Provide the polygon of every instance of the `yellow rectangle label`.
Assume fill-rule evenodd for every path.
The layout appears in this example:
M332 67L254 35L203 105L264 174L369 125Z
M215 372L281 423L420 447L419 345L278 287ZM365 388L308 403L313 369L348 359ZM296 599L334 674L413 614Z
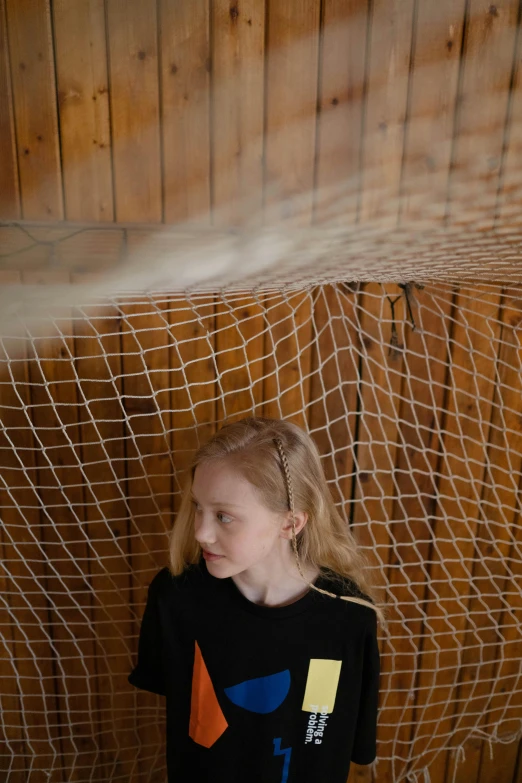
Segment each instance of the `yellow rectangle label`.
M308 674L302 708L304 711L330 713L333 711L340 674L342 662L341 660L323 659L310 659L309 669Z

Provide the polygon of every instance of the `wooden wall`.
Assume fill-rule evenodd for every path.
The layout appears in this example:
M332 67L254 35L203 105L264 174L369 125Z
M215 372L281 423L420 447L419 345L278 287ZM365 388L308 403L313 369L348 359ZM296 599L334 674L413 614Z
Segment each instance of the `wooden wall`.
M363 544L374 552L395 604L391 642L383 639L378 781L395 781L409 768L407 753L429 760L432 783L451 781L457 759L444 748L464 743L466 754L454 780L491 783L520 781L519 742L498 746L491 762L486 738L466 739L471 726L487 729L498 718L503 738L517 729L520 632L499 596L507 595L519 611L509 575L520 577L518 491L520 468L520 290L437 286L414 292L419 332L409 329L403 292L396 285L347 288L341 283L291 296L134 300L108 306L91 321L65 307L59 329L26 343L21 356L14 336L4 335L0 350L0 494L2 557L9 571L0 575L1 593L10 597L0 610L8 656L1 661L3 714L0 773L14 783L61 780L61 767L78 782L93 768L99 780L144 780L163 765L161 757L133 763L138 742L156 745L163 739L155 699L133 693L126 682L149 577L165 563L164 538L176 512L178 477L195 445L195 426L209 434L219 419L248 412L289 416L313 431L335 493ZM484 227L517 224L520 93L519 2L396 0L281 0L222 2L157 0L0 0L0 220L22 225L1 229L0 283L75 284L119 261L128 248L127 225L233 225L243 220L242 203L254 211L278 206L272 185L285 195L305 194L298 214L280 216L306 223L329 214L320 187L349 182L346 223L381 217L394 225L412 219L461 222L478 213ZM396 298L397 347L389 351L393 320L388 296ZM371 770L359 768L350 780L372 780ZM466 176L472 168L481 188L470 188ZM488 678L502 675L494 692ZM76 221L92 230L71 230ZM510 713L500 719L509 695Z
M346 200L340 216L346 223L380 217L391 223L421 218L462 222L480 217L482 229L501 220L516 222L520 197L520 134L522 85L519 77L518 0L439 0L213 0L0 0L0 220L161 223L233 224L243 220L245 207L256 216L261 207L274 206L275 196L304 194L295 220L323 219L330 205L321 189L344 182Z
M150 723L144 706L156 704L155 697L139 692L140 709L135 723L135 693L127 684L148 583L156 570L166 564L166 537L175 517L183 473L192 452L220 421L253 413L289 418L310 430L321 452L332 492L388 588L390 637L381 637L382 681L378 772L354 768L353 778L388 782L428 764L432 783L450 781L458 758L448 748L465 748L455 779L485 783L516 781L518 740L512 741L490 764L488 741L495 721L504 740L517 730L519 709L520 626L508 608L519 611L521 599L512 583L521 575L519 506L521 358L518 331L522 316L522 290L491 285L455 286L435 284L409 292L414 321L410 322L404 292L395 284L337 284L291 293L212 295L117 299L92 313L62 309L54 325L22 343L16 334L3 336L0 363L0 495L2 560L7 566L0 585L9 602L2 611L8 657L1 664L6 740L0 762L17 770L8 780L26 781L31 754L39 770L51 769L57 781L62 767L77 781L92 767L100 781L132 773L139 742L151 751L163 741L161 716ZM26 283L49 282L49 276L28 269L21 276ZM61 269L53 280L76 284L83 278ZM20 272L3 272L0 283L21 279ZM145 776L151 764L140 757L140 775ZM161 754L153 769L161 770Z

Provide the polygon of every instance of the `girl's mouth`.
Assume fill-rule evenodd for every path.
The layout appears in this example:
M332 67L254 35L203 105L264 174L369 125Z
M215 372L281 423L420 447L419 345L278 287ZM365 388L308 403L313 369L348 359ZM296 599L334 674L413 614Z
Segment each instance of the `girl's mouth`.
M225 556L220 555L216 555L209 553L204 550L203 551L203 555L206 560L212 561L220 559Z

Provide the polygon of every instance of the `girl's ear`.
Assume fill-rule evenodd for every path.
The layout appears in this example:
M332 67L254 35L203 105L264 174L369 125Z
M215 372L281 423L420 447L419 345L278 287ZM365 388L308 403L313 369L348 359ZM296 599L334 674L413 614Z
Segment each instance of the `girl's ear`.
M293 532L292 521L292 513L288 511L284 523L281 529L281 533L284 538L292 539ZM304 527L308 519L308 515L307 512L295 512L295 531L297 536Z

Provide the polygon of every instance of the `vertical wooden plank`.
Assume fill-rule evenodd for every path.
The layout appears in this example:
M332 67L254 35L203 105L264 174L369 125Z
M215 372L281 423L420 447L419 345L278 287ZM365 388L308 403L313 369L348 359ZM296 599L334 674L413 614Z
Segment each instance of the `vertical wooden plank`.
M400 220L406 225L411 221L424 222L427 227L440 224L445 216L451 158L465 8L465 0L442 0L436 3L421 2L417 6L417 13L412 66L409 113L406 131L401 191Z
M41 502L42 546L51 565L45 586L50 602L49 612L50 622L49 635L52 640L54 658L51 662L55 669L54 678L43 683L47 689L55 688L50 709L45 716L46 727L55 724L60 741L57 757L49 761L49 780L57 783L65 777L72 781L84 780L88 770L96 768L96 713L88 699L88 683L95 678L96 639L92 620L90 575L89 571L90 551L83 529L84 516L83 491L84 476L80 459L78 420L78 401L70 309L65 306L49 329L33 336L30 356L31 414L37 440L37 485ZM67 284L70 276L65 272L34 273L24 273L24 282L31 285Z
M391 519L396 491L393 472L397 459L397 446L399 439L399 413L401 378L403 371L404 357L405 302L400 288L394 284L367 283L361 290L357 315L358 326L356 344L361 354L360 371L360 407L356 457L357 469L352 517L352 528L357 531L361 544L369 549L368 556L381 564L389 562L391 542L385 521ZM384 675L390 662L388 657L381 667Z
M520 760L522 757L522 741L518 743L518 746L517 771L513 777L513 783L522 783L522 764L520 764Z
M394 284L366 283L358 295L357 330L354 341L361 356L359 374L360 411L358 415L359 425L356 431L356 472L351 515L352 528L372 568L372 578L381 588L385 582L383 575L392 556L393 538L389 531L389 520L393 520L393 507L397 491L394 479L400 426L399 412L401 381L404 365L405 302L400 289ZM385 638L380 646L381 660L381 690L378 737L378 756L389 756L394 744L385 744L394 733L395 715L388 712L390 696L389 682L394 666L394 658ZM394 623L401 622L390 604L390 634L393 640L398 632ZM370 780L367 768L358 770L358 775Z
M216 341L217 365L219 373L217 382L218 398L216 415L218 421L230 421L252 415L261 415L263 388L263 354L265 325L262 302L251 297L240 297L229 294L220 296L217 302L216 313Z
M511 96L511 101L507 118L504 157L500 174L499 193L496 210L496 218L501 224L509 226L516 226L520 224L520 200L522 192L522 81L521 61L522 41L521 19L519 18L516 33L513 78Z
M313 292L313 332L310 404L308 419L310 431L321 454L323 467L333 497L342 515L348 520L350 515L351 485L354 467L353 451L356 431L359 356L357 350L357 312L358 292L341 284L332 284L317 287Z
M488 460L484 470L479 522L480 534L475 543L472 575L474 590L470 600L460 683L455 695L462 705L452 727L455 743L463 743L466 756L466 780L475 781L479 779L482 742L475 738L465 741L471 726L484 730L489 707L495 692L494 683L499 664L505 654L503 636L498 627L503 612L509 604L503 590L507 580L511 580L507 565L512 542L518 537L515 527L519 512L519 478L521 469L522 439L520 428L520 398L522 391L519 327L522 320L522 304L519 290L516 296L507 295L502 308L502 327L488 449ZM459 768L455 777L456 783L464 780L464 770Z
M113 221L113 209L111 150L104 0L81 0L73 4L64 0L57 0L53 4L61 147L66 219L73 221Z
M212 4L212 129L213 223L218 226L240 225L247 221L258 223L262 220L263 189L262 164L263 142L264 70L265 3L243 0L233 3L220 1ZM263 395L263 351L265 326L262 300L227 293L216 300L216 357L218 373L216 418L220 423L250 415L260 415Z
M411 754L413 758L422 756L422 763L428 765L432 783L445 783L448 737L452 737L451 747L455 747L456 738L452 730L453 717L460 714L464 704L456 700L456 679L458 675L473 584L470 572L476 538L483 535L480 523L480 500L477 493L488 458L488 433L496 382L496 364L500 334L499 312L500 292L497 286L480 285L473 288L461 287L456 298L451 344L451 370L442 439L445 458L437 470L439 475L438 496L442 499L431 515L434 544L428 562L430 588L425 607L426 617L423 635L423 645L419 660L419 676L415 702L415 734ZM464 650L464 656L469 655L472 650Z
M210 129L209 114L211 61L210 56L209 0L193 0L189 3L172 0L160 0L160 15L159 28L161 51L162 126L164 163L163 174L165 202L165 223L176 223L189 220L204 224L210 223Z
M376 220L381 226L394 227L397 221L403 145L406 116L414 5L413 0L375 0L371 19L370 42L368 54L368 93L366 102L363 147L362 191L359 216L363 221Z
M264 389L263 416L267 417L288 419L306 429L312 369L312 300L311 291L293 293L283 291L266 295L264 300L267 329L265 336Z
M16 151L16 142L14 122L13 103L7 34L5 0L0 0L0 170L2 174L2 186L0 190L0 220L20 218L20 200Z
M498 667L495 673L496 677L487 714L484 719L486 724L498 726L498 736L507 738L511 735L517 736L522 702L522 693L518 685L520 676L520 624L517 620L522 614L522 600L517 586L522 584L522 527L520 515L520 500L518 506L512 527L512 540L503 585L499 578L500 594L505 600L499 619L499 626L502 630L503 644L501 654L498 655ZM508 290L507 305L510 311L508 319L510 335L509 342L518 355L518 367L522 362L522 353L518 328L520 323L522 290L519 285ZM514 773L519 747L519 740L504 747L501 755L503 772L507 775L511 772L510 780L514 779ZM481 769L487 768L487 775L482 774L481 780L493 780L494 771L489 761L489 750L483 742ZM518 482L518 498L520 498L521 486Z
M360 185L360 159L362 140L362 120L366 50L366 35L368 19L368 0L324 0L318 108L316 189L314 216L316 220L341 220L345 225L356 222Z
M489 743L482 741L482 756L480 766L480 770L478 783L517 783L520 779L520 766L518 762L520 751L520 740L509 741L503 740L502 742L492 743L490 751Z
M125 456L124 419L120 398L122 385L121 370L120 318L117 307L109 303L75 312L74 329L75 364L78 377L78 413L85 500L85 529L90 543L89 566L92 591L96 598L93 609L93 621L96 632L96 673L92 687L100 758L97 767L97 778L108 781L121 777L131 780L133 760L128 749L135 747L136 738L135 727L123 718L133 713L135 697L127 681L129 669L129 653L126 641L131 621L129 587L128 551L130 538L129 508L125 492ZM95 275L86 273L72 275L73 284L86 284L97 281ZM115 712L113 693L118 693L118 704Z
M459 98L453 166L448 197L449 220L452 224L466 226L474 225L484 229L490 229L494 221L512 67L519 0L500 0L494 4L480 0L470 0L468 29L466 33L462 80Z
M404 698L404 692L414 691L417 674L417 646L410 641L421 638L422 613L421 608L425 595L425 568L431 539L430 520L437 494L436 472L443 405L444 386L447 369L448 326L452 305L452 293L449 287L437 298L432 292L413 288L411 298L415 331L409 318L404 327L404 373L399 412L399 439L395 472L397 491L388 528L391 540L388 582L402 614L401 636L393 638L393 670L387 680L386 720L381 729L381 740L393 746L393 758L383 759L382 772L384 778L395 779L404 774L407 766L413 720L413 704Z
M308 225L312 217L316 126L318 51L320 20L320 0L267 0L268 30L265 160L265 197L267 220L285 218L298 225ZM297 201L279 201L300 195Z
M107 0L107 14L109 49L110 105L111 109L115 203L116 207L115 216L117 221L140 222L162 222L161 166L157 28L156 3L137 0Z
M219 0L212 3L212 160L213 182L213 221L215 225L237 225L248 219L260 222L262 218L263 188L264 53L265 23L265 3L257 0L239 0L233 3L228 0Z
M362 288L357 313L357 330L355 342L361 354L359 428L357 434L357 479L354 496L355 502L352 519L354 527L361 526L361 536L374 547L376 543L388 549L390 545L389 537L385 530L385 521L392 518L392 508L396 492L393 476L393 471L396 463L399 434L399 407L401 382L404 360L405 301L401 289L395 284L366 283ZM367 525L372 525L372 530L378 538L373 543ZM387 564L389 558L383 553L380 559Z
M122 321L123 387L123 407L125 418L127 493L130 516L130 558L133 577L132 598L135 605L145 606L149 581L168 562L168 534L172 521L172 482L174 463L172 458L170 433L171 427L170 398L171 374L169 359L169 347L171 340L166 302L156 301L154 297L135 296L120 304ZM148 780L151 773L150 750L163 741L164 735L158 722L151 723L139 712L136 733L139 740L139 781ZM158 704L158 696L142 693L139 700L149 705ZM133 637L133 649L136 656L139 626L136 622Z
M56 93L49 0L6 0L11 70L12 75L22 207L22 216L26 219L63 220L62 190L56 100Z
M170 365L172 369L171 397L172 419L172 453L175 465L175 498L174 511L178 510L187 468L197 448L208 440L216 430L217 378L215 303L213 295L200 295L186 299L176 295L169 304L169 319L171 334Z
M19 341L12 339L6 328L0 342L0 520L0 551L4 567L0 571L0 588L4 599L0 606L3 648L0 663L2 729L0 733L0 779L23 783L28 779L27 771L31 755L30 738L36 742L36 752L46 756L52 755L52 742L38 728L38 714L45 715L45 700L34 685L42 675L52 677L50 662L51 647L45 643L46 615L46 600L37 589L37 581L44 569L38 545L38 511L35 507L35 495L30 484L34 478L34 444L24 408L28 403L26 351ZM16 272L0 271L0 287L20 284L20 275ZM37 618L37 628L29 624L29 614L24 595L34 594L32 622ZM32 711L24 717L24 708ZM37 660L30 655L31 648Z

